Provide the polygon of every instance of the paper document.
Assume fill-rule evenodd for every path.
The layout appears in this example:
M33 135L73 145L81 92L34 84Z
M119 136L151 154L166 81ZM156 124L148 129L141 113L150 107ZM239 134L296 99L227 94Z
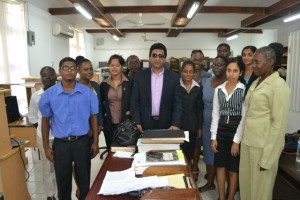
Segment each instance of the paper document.
M103 181L102 185L98 194L109 195L115 195L143 189L148 188L164 187L169 186L168 180L167 177L162 178L156 177L158 176L153 176L138 178L135 177L135 173L133 169L129 167L129 169L122 171L112 172L108 171Z
M184 131L185 139L184 140L188 142L189 142L189 131Z
M163 176L161 177L166 177L168 178L168 182L170 187L179 188L190 188L192 187L190 181L190 177L188 176L183 175L185 174L175 174L173 175Z
M133 153L131 152L118 151L114 153L113 157L126 158L133 158Z

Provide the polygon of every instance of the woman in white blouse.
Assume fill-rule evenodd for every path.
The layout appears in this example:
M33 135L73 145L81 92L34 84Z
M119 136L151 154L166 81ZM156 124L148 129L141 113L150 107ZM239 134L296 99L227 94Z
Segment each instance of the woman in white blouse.
M233 200L237 189L238 183L239 157L239 144L241 140L242 132L241 126L242 106L245 87L243 83L243 79L241 76L245 68L241 58L232 59L227 65L226 72L227 81L215 89L213 104L211 131L211 147L215 155L214 165L216 169L218 189L220 200L224 200L226 199ZM225 196L225 188L226 174L228 174L229 187L228 194Z

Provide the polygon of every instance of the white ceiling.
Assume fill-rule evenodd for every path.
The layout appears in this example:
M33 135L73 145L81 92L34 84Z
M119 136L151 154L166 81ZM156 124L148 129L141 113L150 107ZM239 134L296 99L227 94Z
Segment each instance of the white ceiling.
M241 20L242 20L250 16L250 14L214 14L216 13L209 14L205 13L205 14L198 13L186 27L187 28L241 28ZM204 6L227 6L250 7L267 7L278 2L280 0L207 0ZM145 6L168 5L176 6L179 0L100 0L104 7L107 6ZM75 15L64 15L56 16L78 29L99 29L100 27L96 22L87 20L80 13ZM155 14L145 13L142 17L143 23L165 23L164 25L156 26L148 26L145 28L170 28L170 20L172 19L173 13L153 13ZM70 7L74 6L67 0L26 0L31 4L36 6L44 10L48 10L48 8ZM117 28L137 28L129 21L139 21L138 13L128 13L124 14L111 14L117 23ZM261 29L274 29L283 25L282 18L260 26Z

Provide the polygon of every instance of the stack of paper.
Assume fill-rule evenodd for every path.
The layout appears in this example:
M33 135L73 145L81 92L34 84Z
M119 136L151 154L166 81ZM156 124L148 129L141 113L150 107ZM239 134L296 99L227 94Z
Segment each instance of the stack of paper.
M108 171L103 181L102 185L98 194L109 195L115 195L125 193L132 191L136 191L141 190L146 188L150 188L165 187L169 186L168 180L167 176L162 178L157 176L153 176L140 178L136 178L135 175L134 170L131 168L128 169L123 171L112 172Z
M139 152L157 151L168 150L178 150L180 149L180 145L177 143L166 143L168 144L162 143L142 143L142 139L140 138L137 143L138 151Z

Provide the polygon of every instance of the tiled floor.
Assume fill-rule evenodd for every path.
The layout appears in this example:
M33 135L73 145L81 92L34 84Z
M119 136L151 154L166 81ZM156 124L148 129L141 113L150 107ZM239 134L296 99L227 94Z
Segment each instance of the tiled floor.
M27 159L28 157L28 162L27 169L30 174L30 176L27 182L28 189L32 200L45 200L48 198L47 197L41 183L42 183L42 176L41 163L38 158L38 154L36 149L35 151L31 148L29 148L26 153ZM91 180L91 184L92 184L103 162L103 160L99 160L99 155L92 160ZM204 176L205 172L205 164L204 164L202 159L200 159L199 166L200 171L198 180L197 184L199 187L205 184L207 182L206 181L203 176ZM215 190L209 191L201 194L203 200L214 200L218 199L218 194L217 189ZM75 183L73 180L72 189L72 199L77 199L75 196L75 192L76 188ZM100 142L99 144L100 146L104 146L104 141L103 134L101 134L100 138ZM236 196L235 200L239 200L238 194L236 194Z

